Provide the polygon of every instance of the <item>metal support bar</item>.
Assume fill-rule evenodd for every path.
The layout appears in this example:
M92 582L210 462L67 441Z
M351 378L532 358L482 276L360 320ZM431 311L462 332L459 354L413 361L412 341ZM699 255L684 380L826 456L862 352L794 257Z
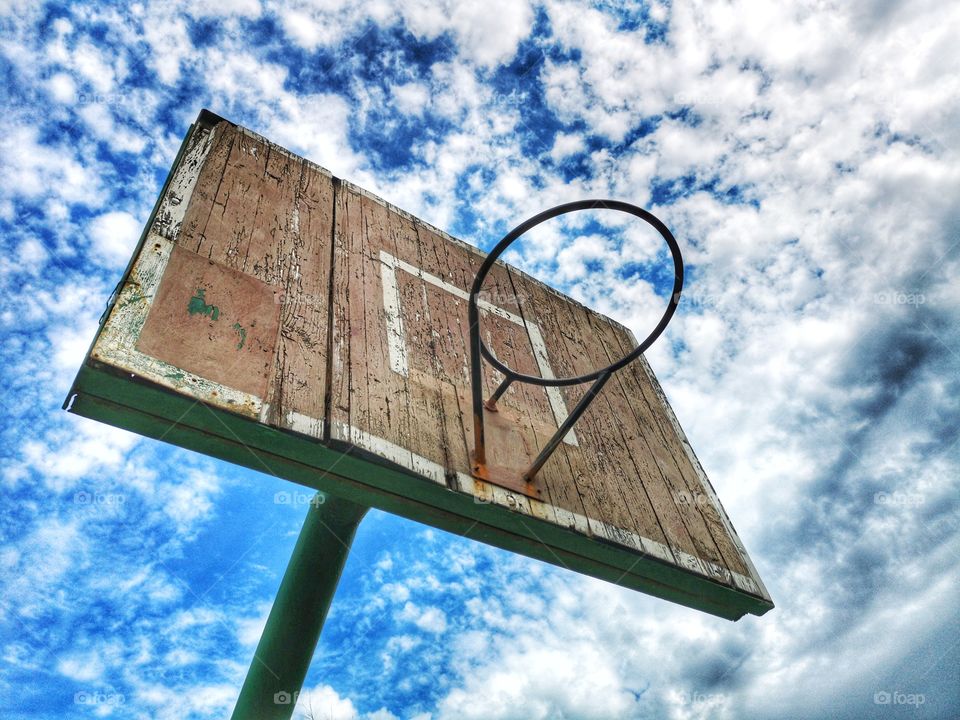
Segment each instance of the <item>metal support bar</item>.
M287 720L291 718L356 531L368 508L333 496L317 493L311 504L232 715L232 720Z
M576 422L603 387L612 374L610 371L599 376L581 398L575 407L541 451L523 476L524 481L530 482Z
M484 403L484 407L491 412L496 412L497 410L496 404L499 399L509 387L513 380L513 376L507 375L489 399Z

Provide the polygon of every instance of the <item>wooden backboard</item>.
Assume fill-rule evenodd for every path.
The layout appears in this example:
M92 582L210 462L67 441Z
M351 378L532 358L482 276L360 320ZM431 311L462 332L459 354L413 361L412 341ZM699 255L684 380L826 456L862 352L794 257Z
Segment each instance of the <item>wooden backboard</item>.
M518 488L509 480L527 466L586 389L512 385L486 420L489 482L470 476L472 430L466 293L485 254L255 134L204 111L192 127L66 403L72 411L692 607L732 619L765 612L774 606L644 358L617 372L541 470L532 488ZM488 279L481 306L484 339L496 356L519 372L556 377L582 374L618 358L637 345L630 331L515 269L498 262ZM487 394L496 389L498 374L486 367Z

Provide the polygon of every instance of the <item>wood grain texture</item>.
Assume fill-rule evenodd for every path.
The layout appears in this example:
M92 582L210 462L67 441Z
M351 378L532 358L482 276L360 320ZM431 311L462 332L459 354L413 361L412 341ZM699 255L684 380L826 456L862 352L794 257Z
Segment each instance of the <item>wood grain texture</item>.
M590 406L576 425L578 447L558 447L557 457L552 457L544 467L560 465L563 457L570 469L562 483L552 483L551 487L567 487L567 494L579 493L588 518L602 522L608 526L627 529L643 537L670 548L676 545L675 538L665 531L646 492L642 478L638 477L630 455L639 448L627 446L619 429L624 420L610 407L605 389ZM526 315L537 322L542 330L551 362L558 377L575 376L590 372L606 364L598 360L596 351L597 341L589 320L589 311L521 273L515 272L513 276L520 296L524 298ZM567 406L573 408L588 386L561 388ZM623 542L624 538L614 536L607 539ZM675 559L671 550L666 559ZM637 550L650 551L642 546Z
M620 391L611 395L615 399L627 397L633 398L634 402L623 406L623 410L633 414L640 427L644 428L644 442L649 451L644 457L659 469L676 509L669 512L678 514L695 545L695 555L734 572L746 573L747 569L741 556L721 522L718 510L703 485L665 411L666 400L659 388L654 388L649 367L645 361L634 363L615 375ZM629 352L637 345L630 332L606 318L599 317L600 345L611 362Z
M178 243L215 263L245 273L275 288L280 320L272 378L264 394L266 423L322 438L326 410L325 399L329 321L330 254L334 204L331 175L268 142L225 122L214 128L214 138L185 216Z

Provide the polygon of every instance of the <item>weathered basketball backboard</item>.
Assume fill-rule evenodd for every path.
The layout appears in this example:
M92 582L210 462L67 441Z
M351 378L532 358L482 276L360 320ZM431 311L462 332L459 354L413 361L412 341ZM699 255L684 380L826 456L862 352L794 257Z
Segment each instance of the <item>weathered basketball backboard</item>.
M472 427L467 309L468 290L485 254L239 126L204 112L190 130L142 238L68 398L69 410L501 547L732 619L768 611L773 604L682 431L655 377L643 357L616 373L530 484L515 482L581 396L585 387L551 388L513 384L486 418L488 481L471 476ZM484 341L498 358L521 373L551 377L577 375L608 364L637 345L630 331L506 264L497 263L488 278L480 304ZM498 373L486 370L487 395L497 388Z

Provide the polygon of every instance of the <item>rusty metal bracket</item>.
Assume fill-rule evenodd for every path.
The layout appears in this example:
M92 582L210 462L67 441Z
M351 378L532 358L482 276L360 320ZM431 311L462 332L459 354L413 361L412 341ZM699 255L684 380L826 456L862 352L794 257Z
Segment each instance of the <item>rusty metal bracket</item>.
M484 410L496 413L496 403L512 382L519 382L547 387L561 387L593 383L523 475L522 481L529 483L600 391L613 373L639 358L660 336L670 321L680 300L683 284L683 262L678 243L668 228L653 214L632 204L620 201L591 199L562 204L535 215L514 228L501 239L483 262L475 277L470 293L468 311L470 342L472 404L474 425L474 449L471 455L471 472L476 478L489 479L484 428ZM634 350L607 366L583 375L560 378L547 378L519 373L497 359L481 338L478 298L486 276L507 247L535 226L560 215L591 209L604 209L628 213L645 221L658 231L670 249L674 265L675 281L668 305L655 328ZM483 397L483 359L503 374L504 379L490 398L485 401Z

